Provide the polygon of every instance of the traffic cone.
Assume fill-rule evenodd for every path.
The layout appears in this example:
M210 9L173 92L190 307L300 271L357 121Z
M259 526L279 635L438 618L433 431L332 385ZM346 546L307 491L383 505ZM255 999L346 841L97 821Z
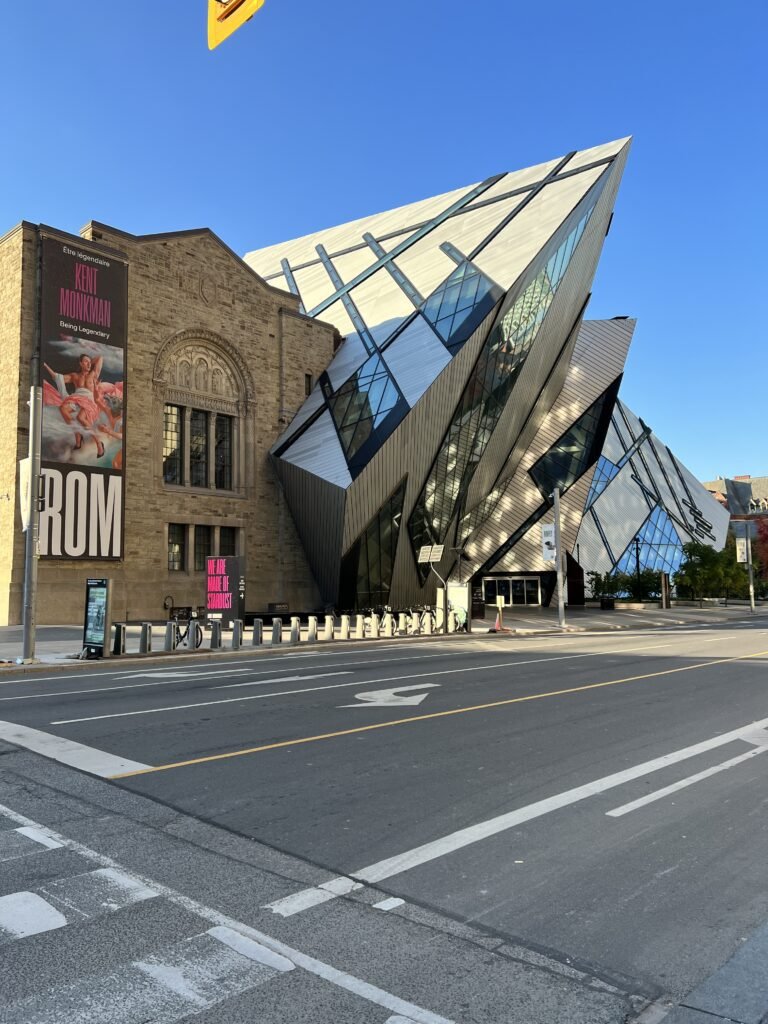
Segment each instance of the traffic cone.
M501 631L501 623L500 614L497 610L497 615L495 623L494 630L497 632Z

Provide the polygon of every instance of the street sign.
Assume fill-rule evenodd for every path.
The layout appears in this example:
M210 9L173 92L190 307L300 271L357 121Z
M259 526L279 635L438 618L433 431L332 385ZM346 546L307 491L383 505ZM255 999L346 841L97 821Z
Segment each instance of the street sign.
M554 524L542 524L541 529L542 557L544 561L554 561L556 556L555 553L555 528Z
M101 658L108 654L110 628L109 579L89 579L86 582L85 619L84 623L83 648L89 656Z
M444 545L425 545L420 548L418 558L418 563L438 563L443 559Z

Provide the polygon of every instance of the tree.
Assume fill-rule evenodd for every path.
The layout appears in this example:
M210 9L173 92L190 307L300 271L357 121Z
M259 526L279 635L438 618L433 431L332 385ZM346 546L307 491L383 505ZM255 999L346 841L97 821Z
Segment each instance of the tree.
M691 541L683 545L684 559L674 577L674 584L680 596L689 595L692 599L701 601L704 597L719 596L723 593L723 560L720 553L710 546L697 541Z

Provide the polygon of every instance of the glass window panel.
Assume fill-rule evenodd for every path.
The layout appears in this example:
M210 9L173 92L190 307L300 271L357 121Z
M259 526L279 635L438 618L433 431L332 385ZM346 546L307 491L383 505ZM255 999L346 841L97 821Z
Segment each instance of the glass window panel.
M212 528L209 526L201 526L199 525L194 527L194 567L197 572L205 571L208 557L212 554Z
M186 526L182 524L176 524L172 523L168 525L168 571L184 571L186 562Z
M219 545L219 554L222 556L235 556L237 553L237 528L228 526L220 526Z
M487 579L483 581L484 595L484 599L485 603L495 605L497 598L497 584L495 579Z
M175 405L166 404L164 408L163 429L163 478L166 483L183 485L184 444L183 435L183 409Z
M218 414L215 420L215 472L216 476L215 485L217 489L231 490L233 485L233 421L231 417Z
M200 410L192 410L190 421L190 482L192 486L203 487L208 487L208 413Z

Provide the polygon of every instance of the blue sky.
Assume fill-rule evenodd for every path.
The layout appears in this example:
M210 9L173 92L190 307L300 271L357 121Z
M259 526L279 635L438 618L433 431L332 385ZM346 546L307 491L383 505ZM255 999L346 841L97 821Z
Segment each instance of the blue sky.
M634 142L587 316L635 315L639 320L621 396L701 479L741 473L768 474L768 362L763 304L768 293L768 205L765 198L768 5L761 1L719 5L680 0L630 6L606 2L511 4L502 0L391 0L383 5L349 0L268 0L254 19L211 54L205 43L206 0L40 1L15 5L0 44L4 155L0 165L0 234L23 218L75 232L91 218L140 234L208 225L239 253L415 200L632 133Z

